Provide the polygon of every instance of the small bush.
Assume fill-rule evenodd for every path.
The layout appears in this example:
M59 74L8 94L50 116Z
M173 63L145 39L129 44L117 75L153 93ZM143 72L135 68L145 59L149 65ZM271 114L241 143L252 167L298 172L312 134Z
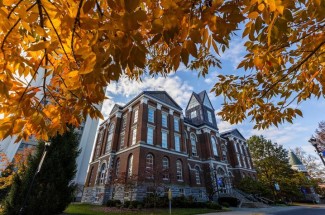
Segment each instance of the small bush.
M230 206L228 202L222 202L221 206L222 205L224 207L229 208L229 206Z
M236 207L237 207L239 203L239 200L237 198L231 197L222 197L218 199L218 203L221 205L225 204L226 202L229 206Z
M119 200L108 200L106 204L107 207L116 207L120 205L121 205L121 201Z
M207 208L211 209L220 210L223 208L218 204L213 202L209 202L211 203L207 203Z
M129 208L131 201L124 201L123 207L125 208Z

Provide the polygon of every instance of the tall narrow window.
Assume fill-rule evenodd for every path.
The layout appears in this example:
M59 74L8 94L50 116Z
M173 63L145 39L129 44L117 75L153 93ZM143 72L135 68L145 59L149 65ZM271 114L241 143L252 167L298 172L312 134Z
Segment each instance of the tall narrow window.
M168 148L167 141L167 132L166 131L162 131L162 147L164 148Z
M179 119L178 118L174 118L174 129L175 131L179 131L180 130L179 127Z
M154 177L153 170L154 163L154 159L152 154L148 154L146 157L146 178L151 179Z
M95 154L96 158L100 156L100 153L103 140L103 134L104 134L103 130L101 131L100 131L98 135L98 139L96 149L96 156Z
M149 108L148 111L148 122L154 123L154 109L153 108Z
M216 141L214 137L211 137L211 142L214 156L219 156L218 153L218 151Z
M195 167L195 174L196 184L201 184L200 176L200 172L199 167Z
M120 138L120 149L123 149L124 148L124 144L125 138L124 133L125 132L121 133Z
M169 178L169 159L167 157L163 157L162 164L163 162L163 178L164 180L168 180Z
M147 130L147 144L153 145L153 134L154 128L150 127L148 127Z
M197 111L195 110L191 112L190 115L191 120L192 119L196 117L197 117Z
M106 166L105 162L103 165L102 163L100 174L100 184L103 184L105 180Z
M176 163L176 170L177 180L179 181L183 181L183 177L182 162L179 160L177 160Z
M94 166L92 166L90 172L88 180L88 183L87 183L89 187L91 185L92 177L93 179L94 170Z
M138 120L138 109L136 109L135 108L134 112L133 116L134 114L133 123L136 123Z
M175 150L177 151L181 151L180 146L180 136L176 135L175 136Z
M239 153L237 156L238 164L238 166L241 167L242 165L241 159Z
M126 121L127 115L124 115L122 119L122 131L124 131L126 127L126 123L127 119Z
M209 111L207 111L208 119L209 122L212 123L212 113Z
M128 161L127 176L130 177L132 176L133 168L133 157L132 153L129 157Z
M192 151L192 156L197 156L197 151L196 142L196 138L194 134L191 134L191 140L190 138Z
M111 150L111 146L113 137L114 127L115 127L114 124L110 124L112 125L110 126L108 135L106 147L105 151L106 153L110 151Z
M166 127L168 127L167 124L167 116L169 116L165 113L163 113L162 116L162 127L168 128Z
M136 129L135 127L132 131L132 145L135 145L136 143L137 127Z
M226 146L224 145L222 145L222 157L223 161L226 161L227 163L227 153Z
M118 159L116 160L115 173L116 177L119 177L120 169L120 159Z

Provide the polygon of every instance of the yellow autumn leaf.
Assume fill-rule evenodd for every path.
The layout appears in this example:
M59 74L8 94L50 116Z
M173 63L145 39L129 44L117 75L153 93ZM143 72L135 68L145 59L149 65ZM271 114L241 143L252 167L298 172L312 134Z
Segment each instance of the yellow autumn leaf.
M45 49L49 46L49 42L47 41L44 41L40 42L31 46L31 47L26 50L27 51L38 51L44 49Z
M253 13L252 11L249 15L248 13L248 18L252 19L256 19L259 15L259 13L255 11Z

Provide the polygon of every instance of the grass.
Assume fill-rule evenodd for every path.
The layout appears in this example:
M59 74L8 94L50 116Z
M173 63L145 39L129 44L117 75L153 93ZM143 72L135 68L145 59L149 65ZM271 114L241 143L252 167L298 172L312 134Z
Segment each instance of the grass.
M134 210L110 208L102 206L97 206L86 204L70 204L66 210L64 212L65 214L86 215L108 215L106 214L115 215L119 214L128 215L162 215L166 214L167 215L169 214L169 210L167 208L165 209L150 209ZM202 208L172 208L172 215L191 215L209 213L213 212L217 212L217 210Z

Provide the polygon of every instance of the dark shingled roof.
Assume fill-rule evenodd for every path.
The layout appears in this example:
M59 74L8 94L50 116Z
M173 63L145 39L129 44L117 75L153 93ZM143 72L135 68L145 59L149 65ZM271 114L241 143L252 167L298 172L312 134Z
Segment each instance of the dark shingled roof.
M151 96L169 105L177 109L182 110L182 109L169 95L166 91L144 91L143 93L147 95Z
M298 165L303 165L303 164L299 158L297 157L295 153L290 150L289 151L289 163L291 166Z
M220 135L222 137L224 137L230 134L234 134L233 135L243 139L246 140L246 138L240 133L238 129L233 129L223 132L221 132Z

